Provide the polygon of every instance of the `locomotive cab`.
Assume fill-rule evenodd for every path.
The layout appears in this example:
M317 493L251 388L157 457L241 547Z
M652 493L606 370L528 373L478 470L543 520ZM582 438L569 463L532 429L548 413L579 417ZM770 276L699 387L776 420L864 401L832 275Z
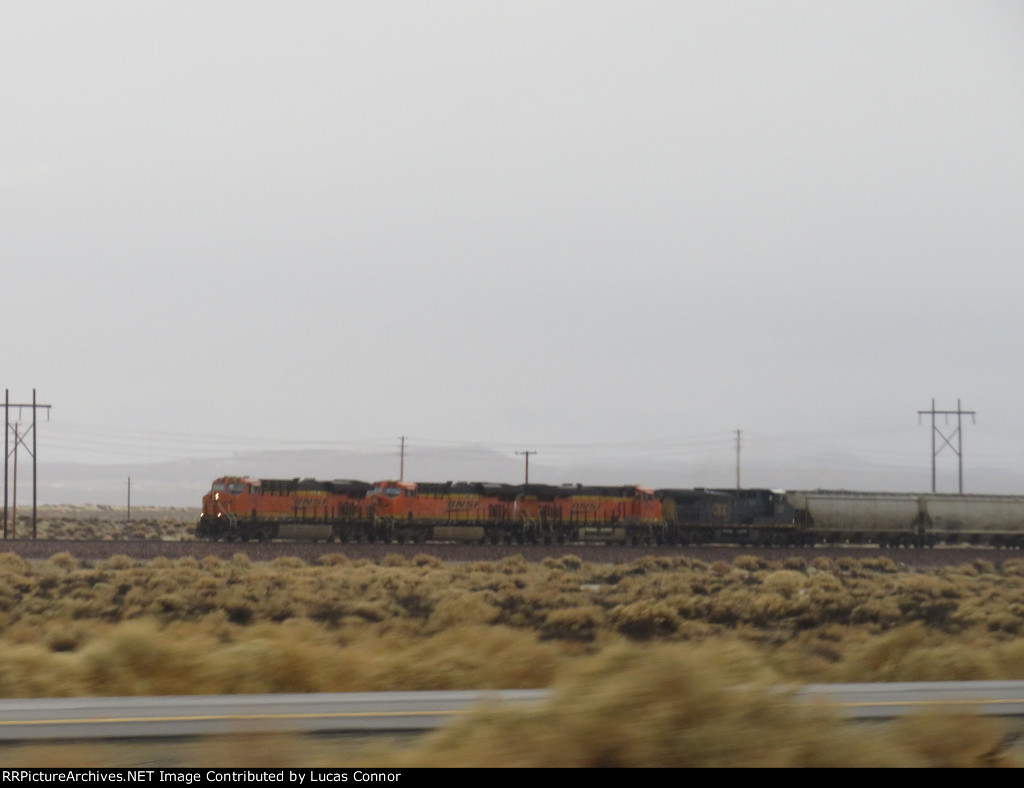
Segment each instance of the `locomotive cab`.
M390 480L375 483L373 487L366 494L370 513L377 518L403 519L406 515L407 508L407 499L416 497L417 484Z
M639 486L635 488L634 499L634 512L636 517L642 522L660 522L662 518L661 504L655 496L653 489Z
M209 491L203 498L200 521L197 528L197 535L201 538L227 538L235 535L239 516L244 517L252 507L252 499L260 494L261 481L247 477L224 477L214 480Z

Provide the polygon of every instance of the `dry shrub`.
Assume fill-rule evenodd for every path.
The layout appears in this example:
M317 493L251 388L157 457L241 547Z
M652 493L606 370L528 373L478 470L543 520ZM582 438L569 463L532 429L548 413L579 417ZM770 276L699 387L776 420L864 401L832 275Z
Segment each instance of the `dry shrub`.
M29 567L27 563L20 556L15 553L9 552L0 553L0 572L8 573L13 572L21 573L27 571Z
M555 699L541 710L485 709L469 719L431 737L410 753L396 753L395 766L650 767L838 766L899 765L905 761L879 738L846 730L838 721L815 709L791 705L785 697L750 686L756 677L719 660L715 651L697 647L663 647L652 649L610 649L561 681Z
M120 570L132 568L135 564L135 560L126 555L120 554L115 554L99 564L104 568L110 570Z
M768 590L789 599L804 589L808 584L808 578L802 573L797 571L784 569L775 571L766 575L762 581L762 585Z
M368 637L359 635L331 657L339 666L339 683L344 683L343 690L396 690L537 688L549 686L558 665L564 660L563 647L556 642L540 643L533 634L496 626L456 626L425 639L411 640L403 636Z
M1024 640L1017 638L1009 640L1003 640L990 644L986 644L986 649L997 665L998 674L999 678L1007 680L1017 680L1024 679Z
M652 556L642 556L631 563L626 571L628 574L637 575L643 575L652 572L656 572L663 568L656 557Z
M744 622L762 628L769 628L781 624L784 620L798 615L801 608L794 605L790 597L778 593L766 592L752 597L744 616Z
M856 624L869 623L877 625L883 629L892 628L903 621L903 614L897 600L887 595L874 598L870 598L853 608L850 613L850 622Z
M256 612L253 602L245 597L244 592L237 590L229 595L224 596L219 599L218 607L226 613L229 622L240 625L247 625L253 622Z
M1006 750L1007 739L1000 725L991 718L965 713L960 708L934 709L928 713L907 715L891 723L891 739L895 745L917 756L925 766L938 768L966 768L1020 766L1020 762L1015 762Z
M53 653L44 643L5 645L0 656L0 698L28 698L78 696L91 694L81 680L77 654Z
M832 673L844 658L848 645L846 638L850 635L851 629L834 625L825 625L816 629L799 632L793 640L777 649L771 656L771 663L781 672L787 675L816 675L823 681L827 681Z
M994 677L996 661L986 650L977 648L976 644L950 643L943 633L931 630L920 621L847 646L843 661L843 673L833 680L848 682L880 682L987 679Z
M80 562L69 553L65 552L62 552L52 555L47 562L53 566L69 571L80 567Z
M380 622L389 618L391 611L387 605L381 602L374 602L366 601L353 604L350 611L351 615L359 618L367 622Z
M991 680L997 677L997 662L986 650L959 643L944 643L913 651L908 655L899 667L899 673L909 678L897 680L918 681L974 681Z
M820 572L833 572L835 568L831 559L824 556L818 556L811 561L810 568Z
M766 560L756 556L748 555L739 555L733 561L733 567L746 571L752 572L768 568L769 564Z
M618 631L634 640L645 640L672 635L678 630L681 620L676 608L663 601L643 600L627 605L620 605L610 610L609 617Z
M1013 576L1024 576L1024 559L1008 559L1002 562L1000 569L1004 575Z
M531 564L520 554L507 556L499 560L499 571L511 575L516 575L528 573Z
M180 688L189 686L205 656L204 649L197 649L191 638L171 637L152 621L138 620L124 623L113 630L110 636L90 642L80 653L80 663L87 694L104 695L150 695L173 694L181 692Z
M284 631L269 634L258 633L252 638L239 639L224 646L215 653L216 660L204 663L198 670L197 679L200 685L223 686L230 693L288 693L329 691L332 687L332 673L336 668L328 659L328 654L323 646L304 638L289 638Z
M859 561L862 569L888 573L895 573L899 571L897 566L890 558L883 556L875 557L863 558Z
M427 624L427 631L435 633L457 626L468 626L488 624L495 620L499 614L499 610L493 605L489 604L479 595L466 592L454 592L445 596L437 602L430 614Z
M604 623L605 618L603 610L599 607L591 605L551 611L548 615L541 629L541 639L559 639L580 642L593 642Z
M584 561L579 557L572 554L562 556L559 560L560 567L568 571L576 571L580 569L584 566Z
M88 638L88 627L80 622L54 621L44 628L43 640L49 649L54 652L70 652L79 649Z

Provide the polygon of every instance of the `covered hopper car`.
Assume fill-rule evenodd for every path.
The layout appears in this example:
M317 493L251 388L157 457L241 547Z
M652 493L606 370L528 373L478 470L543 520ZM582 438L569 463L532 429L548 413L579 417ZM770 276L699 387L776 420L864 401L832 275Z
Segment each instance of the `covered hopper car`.
M880 493L878 492L820 491L789 491L786 496L794 508L796 526L800 531L812 534L820 541L872 542L890 546L932 546L941 542L979 544L1010 547L1024 547L1024 497L1004 495L961 495L926 493Z

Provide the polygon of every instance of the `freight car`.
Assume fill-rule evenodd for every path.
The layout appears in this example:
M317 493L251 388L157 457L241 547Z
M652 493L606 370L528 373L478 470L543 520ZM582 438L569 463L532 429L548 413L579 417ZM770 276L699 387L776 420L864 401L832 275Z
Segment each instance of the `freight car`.
M868 542L891 546L932 546L941 542L979 544L1024 548L1024 497L1000 495L971 495L892 493L874 493L817 490L787 492L787 498L794 508L795 525L799 532L813 536L815 541L836 542Z

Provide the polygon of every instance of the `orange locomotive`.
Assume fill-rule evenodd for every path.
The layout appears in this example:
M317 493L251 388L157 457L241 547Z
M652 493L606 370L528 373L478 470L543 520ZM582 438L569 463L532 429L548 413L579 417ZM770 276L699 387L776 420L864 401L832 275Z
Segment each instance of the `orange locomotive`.
M474 541L495 543L554 542L660 542L663 530L661 506L651 489L633 486L533 485L512 485L474 482L416 483L388 481L377 483L368 495L377 530L400 541Z
M640 486L544 485L524 485L520 505L527 535L530 541L557 542L609 542L654 543L662 541L664 532L661 504L656 498L652 489Z
M197 538L229 541L257 539L263 541L275 538L317 540L363 540L371 537L372 519L369 513L367 493L373 485L359 481L339 480L323 482L310 479L263 480L246 477L224 477L214 481L209 492L204 496L201 516L196 531Z
M377 531L400 542L411 541L419 543L426 541L508 541L516 539L516 503L519 487L511 485L472 482L412 483L401 481L384 481L376 484L367 495Z
M357 481L259 480L246 477L227 477L216 480L203 500L203 510L196 537L208 539L293 539L403 542L449 541L557 543L583 541L649 543L662 541L664 534L661 505L651 489L636 486L514 485L477 482L413 483L387 480L373 485Z

